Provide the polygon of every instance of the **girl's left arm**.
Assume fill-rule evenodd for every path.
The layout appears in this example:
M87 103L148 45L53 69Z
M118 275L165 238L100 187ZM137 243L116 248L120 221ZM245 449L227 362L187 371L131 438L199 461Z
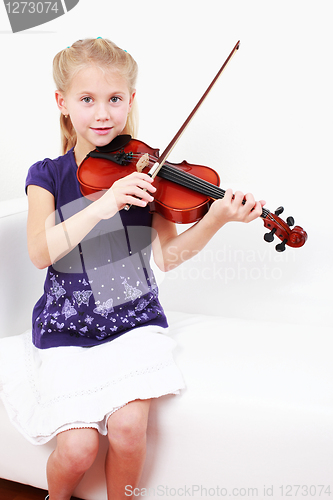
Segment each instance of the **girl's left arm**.
M227 190L223 199L214 201L206 215L198 222L182 233L178 235L175 224L165 219L158 214L154 214L152 227L157 233L157 237L153 239L152 247L155 262L162 271L168 271L173 269L185 261L191 258L199 253L216 233L220 229L228 222L235 221L247 223L259 217L262 213L262 208L266 202L262 201L255 201L252 194L245 195L241 192L237 192L233 195L232 190Z

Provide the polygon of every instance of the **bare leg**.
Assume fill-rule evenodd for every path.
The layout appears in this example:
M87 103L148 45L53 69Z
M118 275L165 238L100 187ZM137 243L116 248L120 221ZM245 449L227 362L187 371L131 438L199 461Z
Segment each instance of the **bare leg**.
M47 466L48 485L50 500L70 500L72 494L75 488L82 478L84 474L92 465L97 455L99 444L98 432L94 429L74 429L60 433L57 437L57 445L55 451L50 455Z
M109 448L106 460L106 474L108 498L114 500L121 500L130 498L130 492L134 490L138 483L142 472L146 454L146 434L150 404L150 400L136 400L128 404L111 415L108 421L108 430ZM129 486L126 491L126 486Z

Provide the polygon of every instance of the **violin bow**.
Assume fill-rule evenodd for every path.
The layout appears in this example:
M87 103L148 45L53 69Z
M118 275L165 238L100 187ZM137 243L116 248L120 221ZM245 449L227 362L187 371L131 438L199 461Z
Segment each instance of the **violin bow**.
M148 173L153 179L162 167L187 127L194 116L210 92L215 84L230 61L240 46L240 41L238 41L232 50L220 69L210 84L207 89L180 128L161 155L159 156L159 160L152 166Z

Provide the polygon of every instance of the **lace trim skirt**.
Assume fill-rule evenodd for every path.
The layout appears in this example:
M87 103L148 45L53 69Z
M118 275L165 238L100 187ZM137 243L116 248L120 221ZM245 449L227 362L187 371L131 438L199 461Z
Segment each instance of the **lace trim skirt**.
M180 371L174 362L172 352L176 345L175 341L157 327L149 326L132 330L112 341L91 348L75 347L59 347L41 350L36 348L31 341L31 330L19 336L5 338L0 340L0 395L11 421L22 434L33 444L44 444L60 432L74 428L94 427L103 435L107 435L107 418L116 410L133 400L155 398L168 394L177 394L185 385Z

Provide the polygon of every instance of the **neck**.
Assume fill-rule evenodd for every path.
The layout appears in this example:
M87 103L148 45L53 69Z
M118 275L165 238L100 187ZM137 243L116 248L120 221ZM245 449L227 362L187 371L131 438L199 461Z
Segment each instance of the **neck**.
M74 148L74 153L76 164L79 166L84 159L87 155L90 152L96 148L89 146L83 147L77 143Z

